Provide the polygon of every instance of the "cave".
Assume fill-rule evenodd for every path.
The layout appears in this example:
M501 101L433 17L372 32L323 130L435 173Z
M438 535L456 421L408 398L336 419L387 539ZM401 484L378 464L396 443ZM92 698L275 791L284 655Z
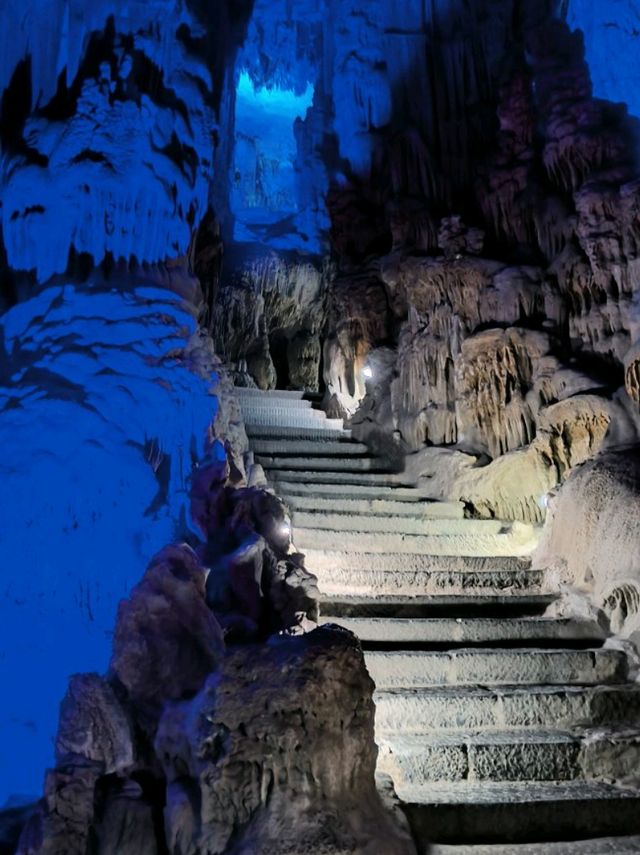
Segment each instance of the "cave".
M640 12L632 0L153 0L0 0L0 564L2 571L0 626L0 852L15 855L598 855L640 851Z

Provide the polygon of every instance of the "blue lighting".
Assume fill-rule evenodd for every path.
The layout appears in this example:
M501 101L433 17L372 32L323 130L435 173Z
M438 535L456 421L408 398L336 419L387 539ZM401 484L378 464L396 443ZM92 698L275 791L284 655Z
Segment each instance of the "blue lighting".
M320 251L312 228L306 228L304 212L301 204L296 129L313 103L314 87L309 82L302 94L278 87L256 86L246 70L240 74L237 88L235 148L232 175L231 207L236 218L234 236L235 241L261 243L275 249L295 249L311 252Z
M239 115L244 108L247 115L254 109L261 109L272 115L281 116L289 122L293 123L297 117L304 118L306 112L313 103L314 88L309 82L304 93L299 95L292 91L282 89L276 86L270 88L266 87L256 87L247 71L243 71L240 75L237 88Z
M628 0L609 0L605 3L592 0L570 0L567 17L567 21L572 28L582 30L585 39L586 57L588 63L595 96L601 99L626 103L631 114L640 117L640 67L638 63L638 53L640 46L640 9Z

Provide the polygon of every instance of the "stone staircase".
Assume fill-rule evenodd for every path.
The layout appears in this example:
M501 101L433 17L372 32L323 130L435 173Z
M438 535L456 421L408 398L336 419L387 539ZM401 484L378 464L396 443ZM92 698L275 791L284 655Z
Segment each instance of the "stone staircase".
M295 546L306 554L306 566L318 576L323 594L323 621L344 625L360 637L376 688L376 727L381 785L390 779L422 853L437 855L544 853L559 855L640 852L640 815L640 789L614 782L640 778L640 686L633 682L627 653L606 644L602 629L591 620L544 616L557 596L546 587L545 572L532 568L527 557L536 545L536 532L527 525L465 519L462 504L434 502L355 440L339 420L330 420L299 393L238 390L255 461L262 464L272 487L290 507Z

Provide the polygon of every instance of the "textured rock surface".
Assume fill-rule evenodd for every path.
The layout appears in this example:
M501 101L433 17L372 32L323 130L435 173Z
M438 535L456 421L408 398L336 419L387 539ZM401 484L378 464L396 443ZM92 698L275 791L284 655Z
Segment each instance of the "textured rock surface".
M552 566L558 574L558 580L582 590L593 598L609 617L613 632L632 636L640 631L640 571L638 560L640 493L640 463L637 450L629 450L616 454L607 454L577 470L560 489L551 504L551 517L534 560L538 566Z
M191 463L209 447L224 458L222 444L211 444L216 410L214 366L195 347L197 324L189 307L168 290L139 283L122 289L97 278L84 285L51 286L5 313L0 320L0 443L0 498L4 511L0 555L4 567L29 564L31 571L6 578L0 642L6 654L0 663L0 674L12 702L0 712L1 730L22 760L18 765L0 751L0 779L11 792L34 792L40 788L42 771L50 756L57 699L62 699L70 673L106 668L116 606L155 552L173 539L177 528L184 537ZM42 692L54 700L50 705L40 703ZM25 670L32 676L25 685Z
M169 785L165 817L170 851L194 854L199 852L318 853L411 852L411 845L394 831L382 808L373 783L376 754L373 738L372 683L365 670L361 651L350 634L326 627L303 637L275 639L266 646L238 649L229 653L219 673L211 677L201 694L189 703L169 705L161 722L156 740L156 751L163 765Z
M373 688L358 641L349 631L326 627L301 636L275 635L265 643L224 649L220 628L205 601L205 573L194 552L185 546L171 546L158 555L127 601L121 604L115 633L111 674L105 679L91 673L73 677L61 707L55 768L47 773L44 797L22 831L17 855L85 855L89 851L107 855L200 855L204 853L325 853L335 855L389 851L410 855L415 851L409 837L395 828L376 792ZM13 840L26 817L19 813L6 816L6 834Z
M205 594L206 570L200 563L195 552L185 545L167 547L153 560L141 582L133 589L129 598L120 604L114 635L111 669L126 689L131 700L142 709L159 710L166 701L188 697L198 691L204 680L220 663L224 647L221 631L213 614L207 606Z

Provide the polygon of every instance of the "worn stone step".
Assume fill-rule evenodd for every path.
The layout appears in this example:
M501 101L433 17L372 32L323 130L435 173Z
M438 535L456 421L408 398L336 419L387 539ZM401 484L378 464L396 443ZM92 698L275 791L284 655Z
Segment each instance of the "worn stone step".
M554 842L524 844L452 845L435 845L429 847L429 855L629 855L629 853L640 853L640 836L627 836Z
M431 853L433 842L447 843L482 842L506 843L556 841L560 838L575 839L581 836L596 836L640 834L640 791L633 788L593 782L570 782L466 782L405 787L396 790L416 840L420 855Z
M296 396L270 395L266 397L262 395L238 395L241 408L245 410L265 409L266 410L309 410L313 408L312 401Z
M298 440L294 439L256 439L251 444L251 449L256 455L281 456L286 457L294 455L298 455L315 457L323 455L330 456L360 456L369 454L369 449L365 444L353 441Z
M436 594L412 596L352 596L342 595L321 597L322 612L336 616L367 618L383 617L425 619L431 617L496 617L507 618L540 615L559 598L559 594L539 591L535 589L503 593L480 591L450 594L446 591Z
M255 398L265 400L275 400L279 399L288 400L300 400L308 395L303 390L280 390L278 389L266 390L250 387L237 386L233 388L239 398ZM317 397L312 393L309 397Z
M371 597L432 595L445 594L451 596L457 594L535 591L541 590L545 583L545 571L538 569L525 568L518 570L485 570L477 571L437 569L429 570L414 570L411 563L407 570L367 568L354 569L350 566L336 565L327 568L326 562L318 561L305 549L306 560L304 566L318 577L320 588L325 597L352 596ZM402 562L395 560L389 563L394 565ZM428 557L420 555L418 559Z
M408 569L397 569L403 556L389 556L391 569L365 568L355 568L348 563L327 568L326 562L315 559L317 551L304 549L306 567L318 577L321 591L325 599L346 598L358 600L396 597L413 598L421 596L449 595L478 596L493 594L514 595L524 592L543 592L546 588L546 572L541 569L524 568L519 570L460 571L447 569L419 570L414 569L414 562L408 562ZM363 563L368 554L360 553ZM458 556L430 556L446 558ZM386 557L381 554L370 557ZM428 556L414 556L419 559Z
M443 687L412 689L378 690L375 695L376 713L376 733L379 740L391 733L418 733L430 730L495 728L500 729L525 728L557 728L637 725L640 720L640 686L634 684L612 685L602 686L541 685L485 687Z
M282 479L282 473L273 473L277 483L278 493L284 498L299 497L351 499L358 499L389 500L411 504L432 501L426 491L411 485L404 485L393 483L389 485L364 483L360 484L338 483L325 483L318 481L306 483L300 473L295 473L295 480Z
M351 430L345 430L341 424L334 426L335 422L340 420L327 420L311 427L294 427L264 423L260 424L245 424L248 437L252 440L256 438L269 438L284 439L289 438L301 440L350 440L352 435Z
M360 457L333 457L329 456L299 457L277 457L260 455L256 457L256 462L263 466L269 478L276 471L282 470L291 471L302 471L306 474L325 473L337 474L344 473L350 474L376 472L391 472L392 468L388 461L374 456Z
M420 619L386 618L348 618L323 613L321 620L325 623L336 623L354 633L363 642L398 644L476 644L526 642L538 641L563 643L568 641L603 642L606 634L594 621L568 618L513 618L507 621L500 618L442 618Z
M471 574L481 574L487 571L496 572L515 573L532 568L530 558L514 556L441 556L430 554L412 554L390 555L382 553L367 553L337 549L335 544L333 549L325 550L306 549L305 554L308 559L313 561L317 568L328 571L337 565L347 571L370 570L376 572L386 572L393 573L397 571L414 572L441 572ZM544 572L538 568L537 572L542 579Z
M344 499L336 497L324 497L309 495L298 496L285 493L280 489L280 496L292 511L303 512L324 512L329 511L335 514L380 516L389 517L409 517L415 519L464 519L464 505L458 502L442 502L422 500L410 501L396 501L384 499L365 498L359 499Z
M370 516L361 514L342 515L319 510L315 511L293 511L292 522L295 528L327 530L349 532L431 535L498 535L511 528L500 521L488 520L455 519L443 518L432 519L421 517Z
M246 423L262 423L287 426L295 424L300 424L304 426L313 426L318 423L340 422L333 427L342 426L342 420L329 420L323 411L306 408L282 406L257 406L241 404L242 413Z
M444 556L526 556L531 554L537 545L538 537L536 530L532 526L522 523L508 523L498 532L490 528L485 535L474 531L467 533L420 535L385 533L351 532L339 529L325 530L295 527L293 536L296 546L301 550L332 550L338 545L345 551L367 553L410 554Z
M445 651L365 651L366 665L378 689L405 688L451 685L472 685L573 684L586 685L622 683L628 676L627 658L622 651L602 648L581 650L570 649L566 650L468 648Z
M381 741L378 766L379 772L388 773L398 785L419 785L431 782L490 781L558 781L593 780L605 767L611 779L623 777L633 761L640 760L640 732L636 730L583 730L579 732L558 729L530 730L433 732L421 734L395 734Z
M401 473L380 474L376 473L363 473L347 471L339 472L312 471L308 472L289 469L273 469L268 472L269 479L275 483L279 491L287 492L289 484L302 483L309 485L334 485L381 488L408 487L415 489L406 476ZM424 493L419 493L416 498L425 498Z

